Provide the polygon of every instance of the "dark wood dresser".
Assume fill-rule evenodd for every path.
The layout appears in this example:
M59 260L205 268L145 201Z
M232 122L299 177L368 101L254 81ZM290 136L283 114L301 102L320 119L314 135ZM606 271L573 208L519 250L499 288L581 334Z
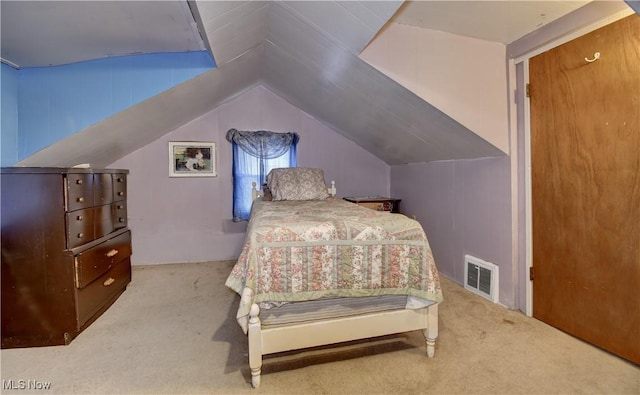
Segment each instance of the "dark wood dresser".
M67 344L106 310L126 288L131 279L131 236L127 224L127 170L104 170L68 168L13 168L2 168L0 177L1 215L1 348L8 348L58 345Z

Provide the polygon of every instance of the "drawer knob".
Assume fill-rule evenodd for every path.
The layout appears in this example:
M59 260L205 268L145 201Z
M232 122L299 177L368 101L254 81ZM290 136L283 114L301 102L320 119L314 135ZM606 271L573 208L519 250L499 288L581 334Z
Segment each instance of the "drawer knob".
M108 257L112 257L118 254L120 252L116 249L113 249L109 251L106 255Z
M76 179L76 184L80 185L83 184L83 180L82 179L78 179L77 181Z
M78 233L77 237L79 238L83 238L84 236L84 234L82 233Z
M112 285L115 281L115 279L111 277L109 278L103 282L104 287L105 286L108 286Z
M118 220L120 223L124 223L125 221L125 219L121 217L120 216Z
M123 178L119 177L117 178L117 182L122 182L123 180Z
M82 215L78 215L77 218L78 221L82 221L83 220L83 216Z
M84 197L78 197L77 200L77 202L84 202Z
M123 196L124 194L125 193L121 191L119 192L118 193L119 196Z
M125 207L123 205L119 205L118 204L117 209L122 209Z

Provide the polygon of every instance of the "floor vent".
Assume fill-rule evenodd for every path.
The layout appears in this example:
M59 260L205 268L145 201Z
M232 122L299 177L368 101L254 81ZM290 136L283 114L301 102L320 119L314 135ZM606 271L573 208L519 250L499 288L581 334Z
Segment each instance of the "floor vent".
M499 266L469 255L465 255L465 270L464 274L465 278L465 288L498 304Z

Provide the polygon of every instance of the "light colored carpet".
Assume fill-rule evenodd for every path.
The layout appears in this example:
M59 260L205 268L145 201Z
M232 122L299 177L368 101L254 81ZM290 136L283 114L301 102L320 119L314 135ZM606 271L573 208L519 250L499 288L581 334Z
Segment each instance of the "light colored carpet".
M247 340L234 318L239 298L223 285L233 262L209 262L188 264L135 267L132 281L127 290L111 308L68 346L1 350L3 393L12 394L394 394L640 394L640 368L563 333L539 321L489 302L447 279L442 278L445 300L440 309L440 332L434 360L426 357L423 337L420 331L351 343L338 347L326 347L265 357L261 387L257 390L251 389L247 355ZM9 390L7 386L31 385L35 382L52 384L49 390Z

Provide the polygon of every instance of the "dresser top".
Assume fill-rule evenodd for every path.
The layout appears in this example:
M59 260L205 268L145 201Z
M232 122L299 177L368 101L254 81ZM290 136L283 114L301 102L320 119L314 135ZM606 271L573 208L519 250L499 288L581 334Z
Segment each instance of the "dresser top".
M102 174L107 173L129 173L129 170L125 169L98 169L78 167L67 168L53 167L1 167L1 174L67 174L90 173L98 173Z

